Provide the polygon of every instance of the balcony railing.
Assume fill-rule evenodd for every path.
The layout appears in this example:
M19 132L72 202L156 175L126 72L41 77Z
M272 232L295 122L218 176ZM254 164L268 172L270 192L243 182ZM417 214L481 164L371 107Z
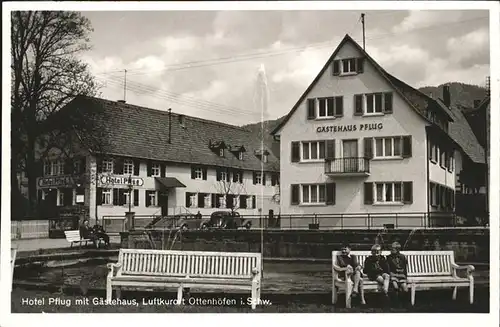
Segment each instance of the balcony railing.
M358 157L349 157L345 158L325 159L325 174L331 175L348 176L352 176L359 175L368 176L370 173L370 161L368 158Z

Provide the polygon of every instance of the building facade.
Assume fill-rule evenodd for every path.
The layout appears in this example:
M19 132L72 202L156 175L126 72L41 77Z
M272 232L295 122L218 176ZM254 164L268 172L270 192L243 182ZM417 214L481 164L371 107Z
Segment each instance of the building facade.
M390 225L397 227L416 227L427 226L431 223L429 217L446 216L454 211L455 203L455 190L457 186L457 173L467 155L449 132L455 122L450 103L449 89L445 89L442 99L434 99L416 90L388 73L373 60L353 39L347 35L343 40L318 75L283 121L272 133L280 140L281 154L280 170L281 176L281 212L303 215L305 219L295 218L294 227L306 227L311 221L311 214L320 228L357 227L379 227Z
M39 199L44 204L46 215L50 217L67 215L72 217L83 210L90 220L122 219L127 211L135 212L137 225L151 221L152 216L169 216L181 214L200 214L207 216L216 211L236 211L241 215L251 215L257 217L261 214L267 215L269 210L279 211L279 206L274 199L279 190L279 167L277 159L266 148L262 149L260 143L253 134L242 128L192 117L95 98L77 98L63 110L70 111L76 108L97 108L97 114L92 116L92 124L99 131L102 138L99 151L82 147L69 157L61 158L61 151L54 149L43 161L43 174L37 180Z

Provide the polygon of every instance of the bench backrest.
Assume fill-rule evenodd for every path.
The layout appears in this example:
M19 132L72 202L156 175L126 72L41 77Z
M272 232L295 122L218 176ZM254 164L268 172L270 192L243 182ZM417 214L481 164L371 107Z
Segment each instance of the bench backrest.
M13 276L15 264L16 259L17 255L17 248L11 248L11 272L12 276Z
M453 275L452 266L454 262L454 251L401 251L402 254L406 255L408 262L408 277L423 276L448 276ZM371 255L370 251L351 251L351 254L356 256L361 266L363 266L366 258ZM332 251L332 260L336 260L337 255L339 255L341 251ZM385 256L391 253L388 251L383 251L381 254Z
M157 275L201 277L213 277L248 278L252 277L252 271L255 267L257 272L261 273L261 253L225 252L185 251L155 250L131 249L120 249L118 260L122 265L119 275Z
M68 231L64 231L67 241L71 242L75 241L79 241L81 239L79 230L66 230Z

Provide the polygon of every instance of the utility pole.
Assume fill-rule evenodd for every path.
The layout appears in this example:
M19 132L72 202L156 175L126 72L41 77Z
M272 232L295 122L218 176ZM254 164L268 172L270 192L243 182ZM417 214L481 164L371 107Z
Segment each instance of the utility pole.
M123 100L126 101L126 85L127 79L126 81L127 75L127 71L125 68L124 73L124 88L123 93L124 91Z
M364 20L365 15L363 12L361 15L362 30L363 40L363 50L367 50L365 48L365 18Z

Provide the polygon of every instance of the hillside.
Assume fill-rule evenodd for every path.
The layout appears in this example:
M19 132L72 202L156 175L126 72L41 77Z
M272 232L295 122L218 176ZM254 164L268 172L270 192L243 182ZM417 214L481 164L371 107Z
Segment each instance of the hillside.
M452 105L459 105L465 107L472 107L474 100L482 100L486 95L486 89L483 87L456 82L446 83L450 86L451 100ZM264 142L279 159L280 154L279 147L279 142L275 141L270 132L286 117L284 116L274 120L269 120L264 122ZM431 95L435 98L442 98L443 88L444 84L437 86L428 86L419 88L420 91L428 95ZM255 123L242 126L257 134L256 135L260 138L262 134L261 123Z

